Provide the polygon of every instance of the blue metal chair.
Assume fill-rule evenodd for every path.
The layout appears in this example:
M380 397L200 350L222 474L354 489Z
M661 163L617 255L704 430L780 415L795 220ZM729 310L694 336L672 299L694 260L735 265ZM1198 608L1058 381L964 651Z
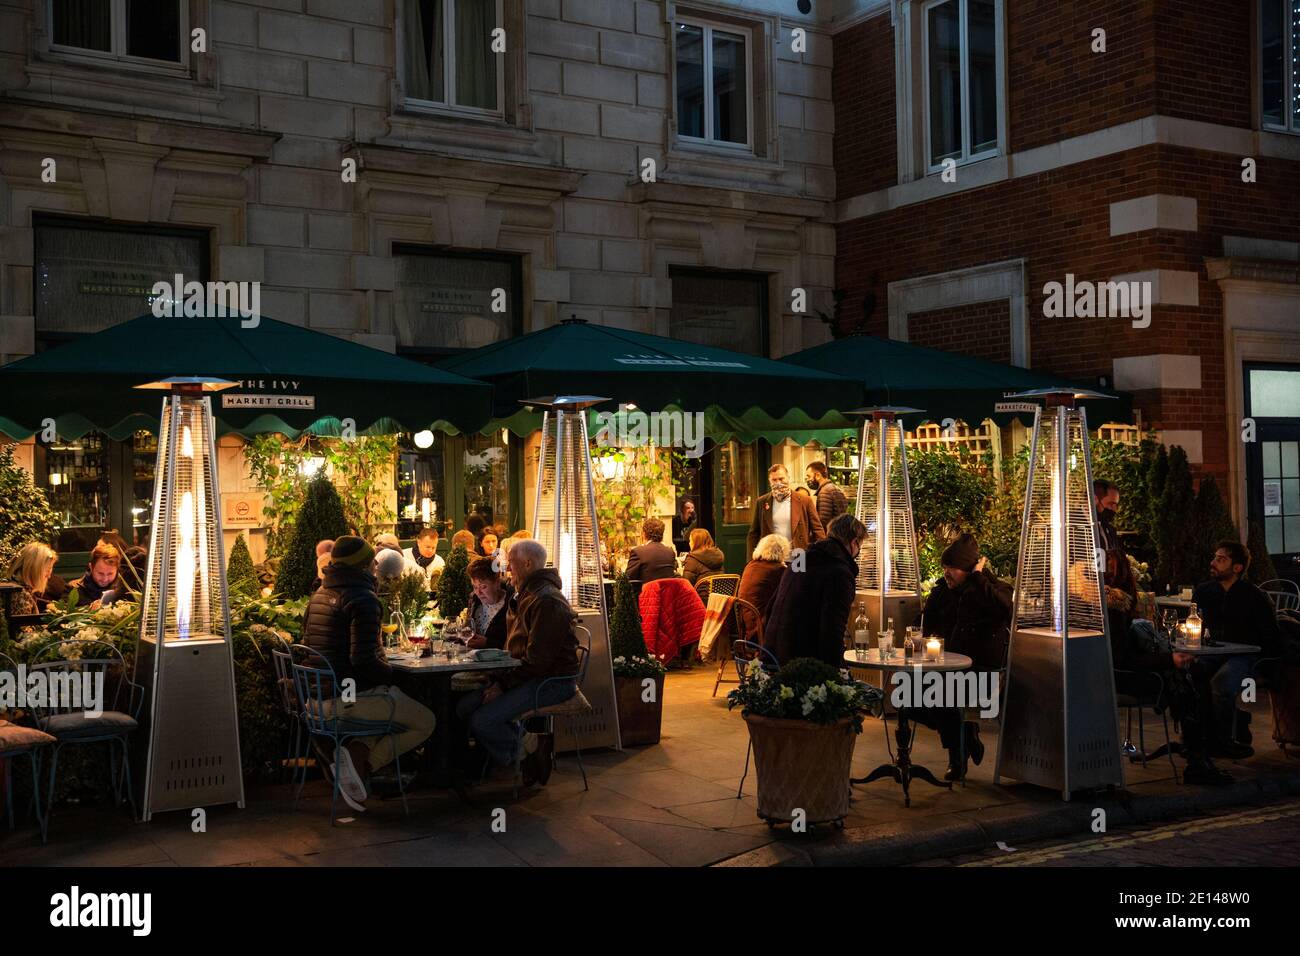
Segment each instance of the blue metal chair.
M48 686L71 686L73 680L102 681L101 688L105 690L101 714L90 714L82 692L80 701L64 700L33 708L38 728L54 737L44 825L48 829L56 783L59 753L64 746L85 745L104 742L109 743L110 767L116 807L121 805L124 791L135 819L136 812L130 767L129 738L139 726L138 720L144 697L143 688L128 678L122 653L109 642L70 639L51 644L40 651L28 669L30 673L43 673ZM117 766L117 749L121 746L121 772Z
M325 657L310 647L296 644L290 646L292 679L304 728L309 739L318 738L332 741L335 754L350 740L361 738L393 736L404 728L393 720L396 704L391 701L388 719L374 720L340 717L333 713L337 699L335 690L338 685L333 667ZM405 814L409 813L399 756L395 757L397 782ZM334 772L331 802L331 824L336 825L335 810L340 790L339 774ZM304 759L293 801L295 809L306 780L307 767Z
M20 726L8 721L0 720L0 760L6 765L5 784L5 801L10 830L15 828L12 790L14 758L24 755L28 756L32 777L32 804L42 836L43 844L47 839L47 828L41 805L39 792L40 764L40 753L43 748L54 744L57 740L51 735L33 728ZM16 664L10 657L0 654L0 674L10 673L16 683L19 676Z
M554 734L554 717L576 718L591 713L592 707L582 691L590 658L591 635L589 629L578 623L574 629L586 635L586 642L579 636L576 651L578 659L578 668L574 675L546 678L540 682L535 692L533 708L517 718L517 737L515 771L515 796L518 791L518 782L521 777L521 753L526 721L532 718L543 718L546 722L546 733ZM559 703L546 706L539 705L543 689L548 685L567 681L575 682L575 692L571 697ZM584 791L590 790L582 760L578 734L574 732L574 739L576 756L584 784ZM552 753L553 762L556 756Z
M281 781L286 767L290 770L290 780L296 780L298 767L305 767L309 754L309 742L303 731L303 717L299 706L292 673L292 645L281 637L270 648L277 690L283 711L291 725L291 739L287 757L281 768Z
M743 680L745 671L752 660L759 659L764 670L773 673L780 668L779 660L772 651L756 643L744 640L733 640L731 652L739 680ZM741 798L752 751L752 738L747 745L744 771L736 795L737 799Z

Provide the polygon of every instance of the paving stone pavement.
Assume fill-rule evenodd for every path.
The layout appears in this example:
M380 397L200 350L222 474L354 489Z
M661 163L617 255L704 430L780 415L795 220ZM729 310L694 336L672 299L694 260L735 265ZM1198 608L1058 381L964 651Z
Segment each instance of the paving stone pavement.
M149 824L130 824L128 814L105 806L55 808L48 846L42 846L32 822L11 831L0 826L0 865L123 866L267 865L703 866L821 863L846 850L835 862L860 862L850 851L887 847L875 862L898 863L956 851L957 845L944 842L944 833L984 836L1022 820L1061 810L1059 794L1023 784L992 785L998 725L984 721L987 754L964 786L952 790L916 784L911 808L904 808L900 788L888 779L855 788L844 832L822 825L802 834L767 827L756 815L756 775L751 764L739 799L735 796L745 765L748 736L740 713L726 708L727 683L713 696L715 668L701 666L667 675L662 743L618 752L606 749L583 754L591 789L585 792L573 756L565 755L547 787L513 795L508 781L473 789L470 804L448 791L420 790L410 796L411 816L403 816L400 801L370 800L369 811L333 828L328 821L329 790L313 779L297 811L291 813L289 785L250 787L247 809L209 808L206 834L192 833L189 813L160 814ZM1191 799L1197 790L1175 783L1168 760L1128 768L1129 795ZM1230 767L1240 780L1271 779L1300 771L1300 760L1286 758L1266 739L1253 759ZM869 719L856 744L852 772L859 777L888 759L881 722ZM947 759L933 730L919 730L913 760L941 774ZM1164 739L1159 723L1147 714L1147 744ZM1256 740L1267 737L1267 710L1255 716ZM505 810L505 832L492 831L496 809Z

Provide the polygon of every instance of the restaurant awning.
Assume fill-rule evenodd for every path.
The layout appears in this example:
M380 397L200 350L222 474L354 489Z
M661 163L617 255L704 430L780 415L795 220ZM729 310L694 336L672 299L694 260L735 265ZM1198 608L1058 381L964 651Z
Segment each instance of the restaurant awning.
M1094 383L1082 383L1048 372L1024 368L869 335L853 335L785 356L781 362L858 379L866 391L865 404L907 406L924 409L926 414L903 416L909 427L921 422L951 418L975 424L987 418L1002 426L1017 418L1027 424L1032 422L1034 404L1008 397L1013 393L1058 386L1082 387L1114 397L1081 401L1087 409L1090 426L1109 422L1132 423L1131 397L1126 393L1099 388Z
M157 429L160 402L158 394L134 386L174 376L216 376L241 383L212 397L219 431L339 434L341 421L351 418L358 434L424 429L444 421L459 430L477 430L489 419L491 390L487 385L331 335L263 317L255 327L243 328L239 317L158 317L148 314L0 367L0 431L20 440L42 430L44 420L54 418L60 436L74 439L94 429L122 439L138 428Z
M755 409L772 418L798 411L806 421L861 404L863 390L857 382L832 373L802 368L750 355L639 332L566 320L560 324L445 359L437 364L440 369L494 384L493 416L517 421L521 399L577 392L609 396L613 403L631 404L650 412L675 407L698 413L716 409L741 417Z

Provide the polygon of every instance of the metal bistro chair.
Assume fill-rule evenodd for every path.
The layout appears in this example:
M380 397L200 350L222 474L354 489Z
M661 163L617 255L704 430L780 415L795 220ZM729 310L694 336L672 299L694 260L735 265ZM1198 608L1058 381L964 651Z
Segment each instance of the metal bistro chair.
M696 590L705 606L707 606L710 595L715 592L729 596L734 596L738 593L741 576L737 574L725 573L715 573L699 579L695 585Z
M1287 579L1274 579L1260 584L1260 589L1268 595L1274 604L1275 611L1300 611L1300 584Z
M376 720L353 718L343 718L331 713L336 700L334 691L338 685L333 667L325 657L310 647L296 644L290 646L293 685L309 743L312 738L327 739L334 744L334 754L351 739L392 736L405 728L393 721L396 704L391 700L388 719ZM340 790L340 776L337 770L332 774L334 779L331 794L331 825L337 825L335 810ZM396 778L405 813L410 816L398 755L395 759ZM292 803L295 809L306 780L307 767L304 759Z
M112 684L112 691L104 693L98 716L88 713L89 701L80 693L81 700L46 701L46 706L33 708L38 728L56 738L52 751L44 825L48 829L56 783L59 752L64 746L83 745L105 742L109 745L110 767L116 807L121 805L124 791L135 819L136 812L130 767L129 737L138 727L138 720L144 697L143 687L128 678L122 653L109 642L70 639L50 644L37 654L28 672L43 672L49 688L60 685L66 689L83 680L82 675L89 675L92 687L98 679L105 690ZM121 772L117 765L119 745L121 749ZM73 651L79 656L68 658L64 653Z
M736 640L745 640L745 635L752 634L761 638L764 622L760 613L753 604L738 597L733 597L724 635L727 639L729 647L725 654L719 652L719 666L714 688L711 696L715 697L721 684L733 682L724 678L727 665L735 660L733 646Z
M771 673L780 669L779 661L773 652L757 643L745 640L738 639L732 642L732 659L735 663L738 679L742 679L745 671L751 661L757 658L761 660L763 669ZM743 774L735 798L740 799L742 795L753 746L751 737L748 743Z
M1139 686L1139 693L1117 693L1117 706L1125 709L1127 720L1125 736L1121 751L1131 759L1137 756L1145 769L1147 765L1147 749L1145 745L1142 713L1143 707L1150 707L1153 712L1161 714L1165 739L1165 750L1173 771L1175 782L1179 781L1178 770L1174 758L1168 722L1168 696L1163 678L1158 673L1148 672L1115 670L1116 677L1124 676ZM1137 710L1139 742L1135 750L1131 740L1134 710Z
M56 743L56 737L36 729L22 726L0 718L0 763L5 764L5 801L10 830L15 828L12 790L14 762L15 757L27 755L30 765L33 791L32 804L42 836L42 843L47 841L47 828L40 801L39 786L41 749ZM18 670L14 660L0 653L0 674L11 674L17 687Z
M281 766L281 781L287 768L290 773L290 781L296 780L299 767L305 768L310 756L310 743L304 732L304 721L299 705L292 672L293 661L291 644L278 636L271 648L271 654L277 691L283 711L291 726L286 757Z
M545 678L538 686L534 699L534 707L517 718L518 733L516 751L514 794L518 795L518 783L521 778L522 743L526 721L532 718L543 718L546 722L546 732L554 734L554 717L576 718L586 716L594 710L582 691L582 686L585 682L590 657L591 635L589 629L578 623L574 628L586 636L585 644L579 635L576 651L579 663L575 676ZM575 694L567 700L548 706L540 706L541 691L547 684L572 679L575 684ZM590 790L582 761L579 735L575 729L573 734L576 756L584 785L584 791ZM554 750L551 757L554 766L556 762Z

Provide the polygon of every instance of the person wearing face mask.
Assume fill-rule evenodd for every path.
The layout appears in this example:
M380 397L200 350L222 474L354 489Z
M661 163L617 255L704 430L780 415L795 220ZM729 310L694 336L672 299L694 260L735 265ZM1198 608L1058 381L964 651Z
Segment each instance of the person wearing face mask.
M768 476L771 492L758 498L747 538L747 552L752 554L759 540L771 533L779 534L786 538L794 549L808 549L810 545L825 538L826 531L818 515L816 505L810 496L793 494L785 465L777 463L768 468Z
M813 657L839 670L843 665L844 635L854 599L857 570L856 558L867 532L866 526L852 515L844 514L832 521L829 535L808 547L802 571L787 566L780 578L763 631L763 645L773 652L782 664L799 657Z
M805 481L816 497L817 512L823 527L828 527L834 519L848 510L847 497L842 489L831 479L827 465L821 461L813 461L805 468Z
M1093 482L1094 498L1098 521L1098 542L1105 554L1105 571L1104 580L1107 611L1112 634L1126 635L1132 623L1137 597L1136 581L1115 522L1120 502L1120 489L1115 483L1104 479L1098 479Z

